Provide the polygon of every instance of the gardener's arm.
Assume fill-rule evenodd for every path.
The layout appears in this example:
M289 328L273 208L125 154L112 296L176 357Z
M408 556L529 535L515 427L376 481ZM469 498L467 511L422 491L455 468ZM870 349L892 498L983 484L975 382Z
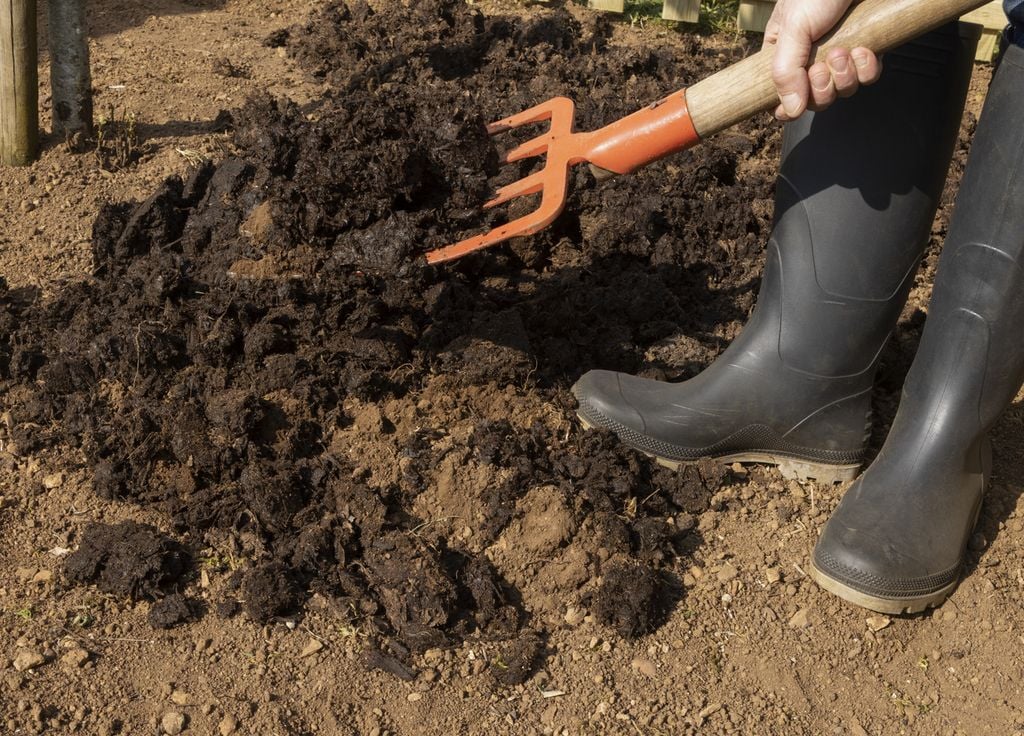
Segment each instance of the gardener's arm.
M869 84L877 80L881 72L881 62L871 50L859 47L851 49L837 48L830 49L824 61L816 62L808 68L812 43L830 30L852 4L852 0L779 0L765 30L765 45L773 44L777 46L773 69L773 76L781 102L774 113L781 120L792 120L808 109L819 110L829 106L836 98L850 96L863 84Z

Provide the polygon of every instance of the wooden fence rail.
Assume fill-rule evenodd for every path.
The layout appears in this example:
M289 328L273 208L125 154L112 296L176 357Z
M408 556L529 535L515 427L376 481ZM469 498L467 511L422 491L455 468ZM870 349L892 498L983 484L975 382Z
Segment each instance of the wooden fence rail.
M984 29L979 44L976 56L977 61L991 62L998 44L999 38L1007 22L1003 12L1001 0L994 0L988 4L962 17L963 21L981 25ZM763 32L776 4L776 0L740 0L737 18L737 26L740 31L755 32ZM700 8L700 0L664 0L662 18L669 20L695 23L699 20ZM625 0L589 0L589 6L595 9L620 13L625 12Z
M988 4L963 16L961 20L983 26L983 31L976 54L976 61L991 62L998 45L999 38L1007 23L1001 0L994 0ZM775 0L741 0L737 20L738 30L762 33L775 7Z

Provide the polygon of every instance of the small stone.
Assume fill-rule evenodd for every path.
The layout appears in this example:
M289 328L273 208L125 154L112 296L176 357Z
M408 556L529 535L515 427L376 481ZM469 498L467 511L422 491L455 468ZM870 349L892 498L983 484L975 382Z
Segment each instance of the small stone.
M574 606L569 606L566 611L564 618L565 622L571 626L577 626L583 622L587 613L585 609Z
M53 578L53 571L46 569L41 569L33 575L31 582L35 583L44 584L51 582Z
M887 627L891 624L891 619L887 616L869 616L865 620L867 628L873 632L877 632Z
M31 581L38 571L38 568L32 567L20 567L15 569L15 574L18 579L23 582L27 582Z
M88 651L80 647L76 647L69 650L61 657L60 661L63 666L72 669L82 668L90 659L90 655Z
M232 715L227 715L219 722L218 729L221 736L230 736L236 732L239 724L237 718Z
M782 578L782 574L780 569L776 567L770 567L765 570L765 574L766 580L769 585L775 584L780 582Z
M190 704L190 696L185 692L176 689L171 692L170 698L172 702L178 705L184 706Z
M942 617L943 621L948 622L955 620L956 616L955 610L951 607L946 607L942 613Z
M422 693L416 692L412 692L407 695L407 700L410 702L419 702L422 698Z
M64 481L64 474L61 472L46 475L42 480L42 484L45 489L50 490L60 487Z
M722 583L729 582L738 576L738 570L731 564L727 562L720 567L717 573L717 579Z
M982 551L987 547L988 543L986 537L981 533L979 532L972 535L968 544L969 549L973 551Z
M633 669L649 678L653 679L657 677L657 669L655 665L651 660L643 658L636 658L632 660L631 665Z
M170 711L164 714L161 719L161 725L163 732L169 736L176 736L184 731L186 727L186 716L180 712Z
M19 672L31 670L44 664L46 660L43 654L34 650L21 650L15 656L13 662L14 669Z
M324 649L324 644L318 639L311 637L303 648L300 653L300 657L305 658L313 655Z
M195 645L195 650L197 653L201 653L209 649L212 644L212 639L203 637L196 640Z
M789 619L788 626L795 629L803 629L809 627L811 624L809 616L809 610L805 608L801 608Z

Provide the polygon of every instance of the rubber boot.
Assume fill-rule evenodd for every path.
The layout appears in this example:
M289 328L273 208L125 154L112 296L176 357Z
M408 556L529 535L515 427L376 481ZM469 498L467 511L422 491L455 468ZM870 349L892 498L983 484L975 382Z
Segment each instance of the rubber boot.
M773 229L769 242L758 303L745 329L708 369L692 379L675 385L604 370L589 371L573 387L583 425L608 428L627 444L671 467L710 456L724 462L764 462L778 465L785 476L833 482L852 479L859 469L870 428L871 391L879 355L902 310L928 238L950 162L970 78L977 33L953 23L886 54L882 79L821 113L805 115L786 126Z
M847 492L820 536L812 561L813 577L827 589L852 602L885 613L916 612L941 603L957 584L968 539L977 519L992 460L987 431L1013 399L1024 380L1024 344L1020 338L1024 318L1024 124L1024 48L1009 47L995 76L976 132L947 240L940 258L933 296L918 352L910 370L892 428L877 458Z

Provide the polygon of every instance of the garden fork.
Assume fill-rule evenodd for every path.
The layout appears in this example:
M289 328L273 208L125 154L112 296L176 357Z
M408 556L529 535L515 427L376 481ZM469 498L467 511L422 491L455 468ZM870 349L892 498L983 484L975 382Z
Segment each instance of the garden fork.
M501 162L510 163L547 154L544 168L500 189L483 207L490 208L522 196L540 193L540 205L535 211L477 236L426 253L429 264L445 262L516 237L533 234L551 224L564 209L571 166L587 161L598 178L629 173L674 152L683 151L709 136L777 105L779 100L771 77L774 46L769 46L690 87L674 93L597 131L574 132L574 103L561 96L487 126L491 136L525 125L550 121L549 130L507 152ZM866 0L854 6L814 48L811 59L821 60L832 47L866 47L880 54L984 4L988 0Z

